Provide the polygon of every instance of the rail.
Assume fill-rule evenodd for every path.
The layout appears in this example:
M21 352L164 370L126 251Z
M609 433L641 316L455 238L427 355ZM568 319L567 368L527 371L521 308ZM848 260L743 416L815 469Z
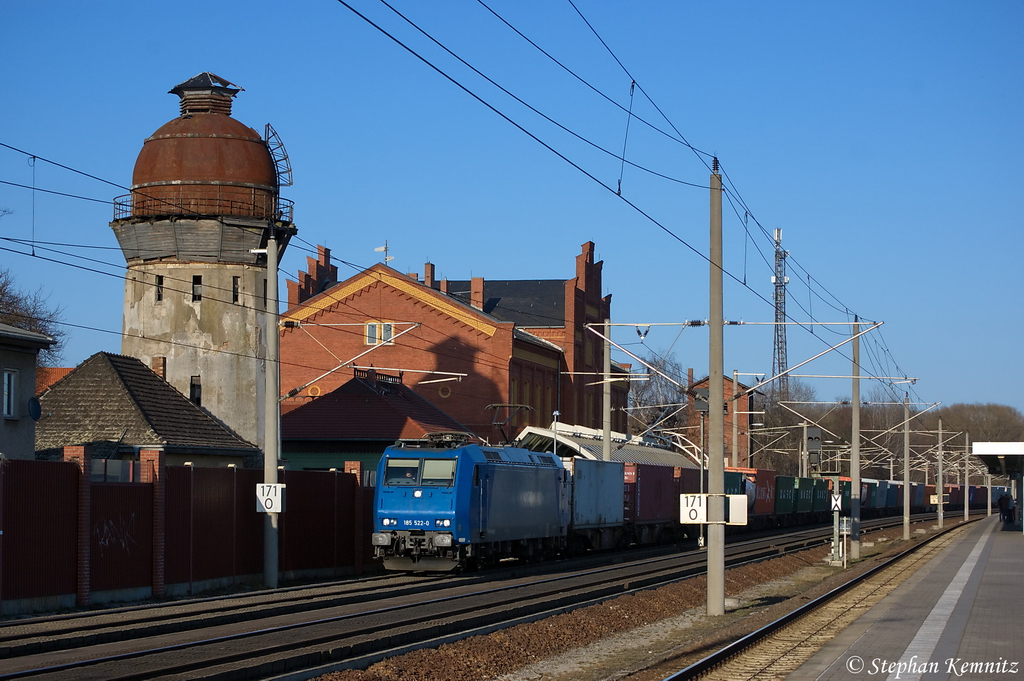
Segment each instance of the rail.
M114 198L114 221L135 217L149 217L172 215L193 217L212 216L241 216L268 219L289 223L293 222L294 201L261 193L253 192L223 191L218 185L216 195L206 196L197 195L192 185L182 186L176 193L165 193L163 186L151 196L138 192Z

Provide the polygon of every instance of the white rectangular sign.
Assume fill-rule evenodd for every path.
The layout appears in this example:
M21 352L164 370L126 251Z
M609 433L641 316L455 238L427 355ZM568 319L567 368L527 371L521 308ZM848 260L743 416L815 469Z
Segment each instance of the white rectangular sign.
M680 498L680 524L708 524L707 515L708 497L713 495L703 494L682 494ZM746 495L718 495L726 498L726 520L723 524L732 525L747 525L747 509L748 499Z
M748 497L744 494L740 495L727 495L727 516L726 525L747 525L747 511Z
M258 483L256 486L256 508L257 512L262 512L277 513L284 512L285 502L285 484L270 484Z
M695 494L682 494L680 500L681 524L706 524L707 520L707 495Z
M841 511L842 499L841 495L831 495L831 511L836 512Z

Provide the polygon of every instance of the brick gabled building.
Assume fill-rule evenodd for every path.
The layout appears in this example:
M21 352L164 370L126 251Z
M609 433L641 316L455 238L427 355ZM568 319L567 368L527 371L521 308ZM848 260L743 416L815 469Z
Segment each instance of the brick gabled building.
M379 263L339 283L336 268L330 262L330 251L322 247L295 282L289 284L289 300L281 342L281 393L310 398L332 391L347 380L348 371L329 371L341 367L374 367L382 371L403 372L405 384L479 436L497 443L502 437L489 404L527 404L533 409L516 414L505 429L510 437L523 425L549 425L555 410L561 411L560 422L601 428L602 391L597 379L603 363L600 339L585 330L585 324L600 322L609 317L611 296L601 297L601 262L594 262L594 243L587 242L576 260L575 276L567 280L436 280L434 264L427 263L422 280L417 274L405 275ZM624 430L627 382L613 383L613 429ZM509 410L501 409L496 415L504 421Z
M734 384L731 375L723 375L723 393L725 401L724 426L724 455L728 466L732 466L734 459L739 467L749 467L751 451L751 432L754 422L758 420L754 415L758 392L746 393L749 387L741 382ZM690 390L709 389L711 377L707 376L697 381L693 381L693 369L688 369L688 382ZM700 426L702 413L690 408L687 412L687 425L695 432ZM733 443L733 425L735 421L737 428L737 441Z

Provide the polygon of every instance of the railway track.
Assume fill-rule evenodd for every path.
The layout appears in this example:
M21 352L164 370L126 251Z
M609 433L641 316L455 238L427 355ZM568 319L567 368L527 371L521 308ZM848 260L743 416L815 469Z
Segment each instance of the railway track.
M411 649L499 629L520 622L535 620L633 591L674 582L704 572L704 553L690 552L584 570L554 563L544 569L563 570L551 575L514 577L495 585L493 576L429 579L392 576L315 588L284 590L163 605L17 621L0 628L0 679L30 678L79 679L264 678L287 671L346 664L358 666ZM726 549L730 566L758 560L820 544L831 537L830 527L733 544Z
M908 577L954 541L966 525L960 524L922 541L872 569L728 646L667 677L663 681L689 681L696 678L705 681L728 681L785 679L835 636L894 590Z

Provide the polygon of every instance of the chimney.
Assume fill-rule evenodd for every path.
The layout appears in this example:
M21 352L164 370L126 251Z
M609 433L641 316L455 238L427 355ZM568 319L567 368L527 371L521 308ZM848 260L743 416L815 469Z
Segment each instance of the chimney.
M406 276L416 281L419 281L419 274L415 272L411 272L413 273L406 273Z
M471 280L471 303L472 307L482 310L484 306L484 279L481 277L473 277Z
M693 368L688 368L687 373L687 389L692 389L694 384L694 379Z
M444 277L440 282L439 288L440 292L447 295L449 291L448 290L448 280Z
M435 278L435 268L434 264L427 262L424 267L424 283L428 288L437 289Z

